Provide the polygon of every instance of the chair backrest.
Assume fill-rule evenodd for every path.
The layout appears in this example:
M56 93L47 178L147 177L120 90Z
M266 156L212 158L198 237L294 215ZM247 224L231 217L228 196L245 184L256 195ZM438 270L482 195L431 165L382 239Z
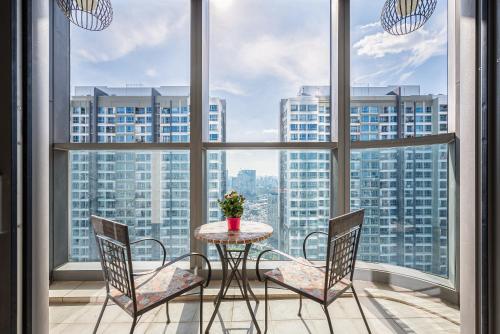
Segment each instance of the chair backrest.
M329 226L327 252L327 258L325 284L325 292L348 275L352 281L360 235L364 217L364 210L359 210L329 220Z
M133 277L133 272L129 237L128 230L128 226L123 224L92 215L91 219L101 260L102 268L106 284L108 294L111 286L115 288L134 301L135 307L135 289Z

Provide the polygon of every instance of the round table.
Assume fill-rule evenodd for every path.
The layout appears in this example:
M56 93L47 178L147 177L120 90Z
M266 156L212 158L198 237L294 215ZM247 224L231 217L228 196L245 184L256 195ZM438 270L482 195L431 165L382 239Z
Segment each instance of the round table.
M235 298L227 298L226 294L233 279L235 279L242 295L242 299L246 302L257 332L261 333L249 300L248 291L257 303L259 303L248 282L246 271L246 264L249 251L253 243L265 240L271 236L273 232L272 227L266 224L255 222L241 221L240 231L228 231L226 222L222 221L203 225L195 229L194 236L197 239L215 245L220 257L223 269L221 287L218 295L215 301L215 309L213 313L205 332L208 333L214 320L223 299L237 299ZM244 245L244 249L228 249L227 245ZM227 274L229 265L231 268L231 272L229 276ZM240 273L238 268L241 262L242 269Z

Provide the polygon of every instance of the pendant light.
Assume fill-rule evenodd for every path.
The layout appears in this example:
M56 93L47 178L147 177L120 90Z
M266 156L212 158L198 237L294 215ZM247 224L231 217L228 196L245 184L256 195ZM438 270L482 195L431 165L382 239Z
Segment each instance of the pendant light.
M401 35L408 34L418 29L424 25L433 13L437 4L437 0L387 0L384 5L381 15L381 23L384 30L393 35Z
M113 17L113 9L110 0L56 0L59 6L67 18L74 24L87 30L96 31L104 30L111 24Z

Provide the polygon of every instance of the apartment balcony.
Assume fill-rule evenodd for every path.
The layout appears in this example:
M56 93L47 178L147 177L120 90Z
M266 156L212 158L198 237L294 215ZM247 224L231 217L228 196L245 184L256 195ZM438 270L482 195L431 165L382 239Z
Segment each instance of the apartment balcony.
M378 333L447 333L481 334L500 333L500 224L500 109L499 0L7 0L0 14L3 54L0 64L3 108L0 131L0 334L92 333L105 308L97 333L128 333L138 322L135 333L195 333L209 326L210 314L215 320L210 333L259 333L269 313L269 334L356 333ZM230 277L245 282L254 290L246 300L224 300L217 313L214 303L230 266L242 267ZM203 239L199 233L218 224L217 238L228 238L226 218L239 218L259 229L253 239L232 241ZM295 281L321 283L278 290L279 278L260 280L262 273L298 263L311 270L289 274ZM134 269L144 274L172 261L183 275L161 273L155 287L136 295ZM234 190L245 198L232 213L219 202ZM232 285L226 295L248 297L245 286ZM104 239L112 260L102 256ZM119 276L109 289L110 272ZM116 288L122 300L106 294ZM149 299L138 309L137 298ZM329 294L336 283L344 287Z

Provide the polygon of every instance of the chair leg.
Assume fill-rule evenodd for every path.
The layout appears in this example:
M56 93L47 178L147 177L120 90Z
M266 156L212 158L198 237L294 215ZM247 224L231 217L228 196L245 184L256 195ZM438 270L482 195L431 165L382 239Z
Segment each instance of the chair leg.
M302 295L299 294L299 304L300 302L299 306L298 317L302 317L301 313L302 307Z
M200 288L200 320L199 318L200 324L200 334L203 334L203 290L203 285L201 285Z
M109 298L107 295L105 300L99 316L93 332L93 334L96 334L103 315L105 309L107 305Z
M324 312L325 312L328 323L330 329L330 333L332 334L334 333L333 331L333 327L331 321L331 320L328 309L326 305L323 305Z
M130 334L133 334L135 328L137 324L137 318L134 316L132 325L130 330Z
M366 327L369 333L371 334L371 331L366 318L359 300L356 292L353 285L351 288L361 314Z
M171 321L169 314L169 303L167 300L166 305L166 311L167 323L168 325Z
M268 326L268 281L269 280L265 279L265 316L265 325L264 334L268 333L267 332Z

